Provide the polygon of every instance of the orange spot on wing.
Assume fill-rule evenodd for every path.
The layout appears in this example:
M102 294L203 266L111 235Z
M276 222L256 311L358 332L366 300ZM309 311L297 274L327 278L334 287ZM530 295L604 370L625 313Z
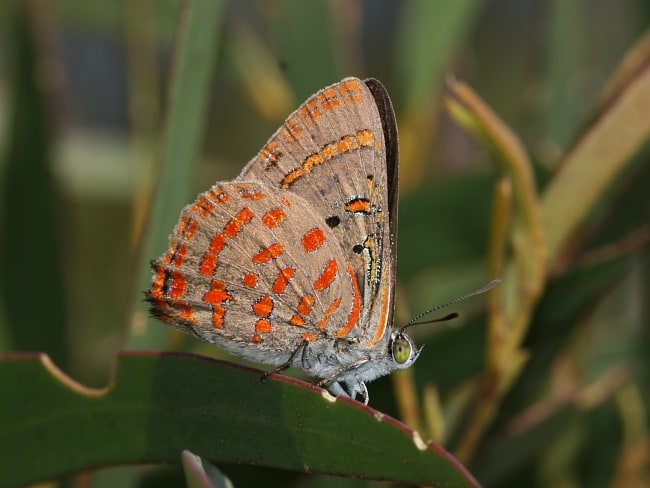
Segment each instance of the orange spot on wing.
M282 189L286 189L305 174L304 170L301 168L296 168L291 171L282 179L281 184Z
M223 329L224 325L225 309L222 305L217 305L213 307L213 314L212 321L213 327L219 329Z
M203 296L203 300L211 305L213 309L212 323L215 328L219 329L223 329L226 309L222 305L224 302L234 300L233 296L228 292L226 283L219 280L213 280L211 284L211 290Z
M314 289L318 291L322 291L329 287L336 278L338 274L338 265L337 260L333 259L328 262L323 271L321 275L314 284Z
M262 337L258 334L254 334L252 340L253 338L253 342L257 343L261 343L262 341Z
M320 248L327 239L325 234L323 230L319 228L316 228L311 230L304 235L302 239L303 247L306 252L313 252Z
M359 103L363 101L363 97L361 95L361 87L356 80L351 80L341 84L340 88L342 92L348 101L355 103Z
M184 216L181 220L176 230L176 233L183 237L186 240L191 240L194 236L198 230L199 224L197 220L193 218L188 216Z
M338 93L334 88L330 88L321 93L319 97L319 101L322 105L325 110L328 111L332 110L337 107L340 106L341 102L338 98Z
M226 236L221 233L217 233L213 238L210 243L209 252L213 254L218 255L222 251L225 246L226 240Z
M253 211L249 208L245 207L237 214L236 219L244 224L250 222L254 216L255 215ZM256 196L261 194L260 193L254 193L255 197L253 198L255 199L259 198ZM265 198L265 195L261 196Z
M257 287L259 276L253 273L249 273L243 277L243 284L249 288L253 288Z
M155 266L155 275L150 292L152 296L159 297L164 297L163 290L166 279L166 274L165 269L161 266Z
M278 257L284 253L284 249L282 245L278 243L276 243L258 252L252 259L254 263L261 264L265 264Z
M335 108L340 106L341 102L337 99L330 99L332 100L327 100L323 103L323 107L328 111L332 110Z
M218 280L213 280L211 284L211 290L204 295L203 300L207 303L214 305L219 305L227 301L233 300L233 296L228 292L226 283L222 281Z
M345 210L351 213L361 213L367 215L371 213L371 206L369 200L362 198L355 198L345 204Z
M171 263L174 258L174 256L178 249L178 243L177 241L173 241L170 245L170 249L169 250L162 260L164 264L171 264Z
M191 219L191 221L189 225L183 234L182 234L185 240L190 240L195 236L197 231L198 231L199 226L199 222L195 219Z
M272 325L269 321L264 319L261 319L256 322L255 330L259 333L268 333L272 332Z
M310 314L312 306L315 304L315 297L312 295L306 295L301 298L298 307L298 312L303 315L306 316Z
M207 199L207 197L203 197L196 202L192 207L192 211L199 214L200 216L204 218L208 216L214 208L214 204Z
M346 326L338 331L336 335L339 339L347 336L350 331L356 326L359 320L361 312L361 299L360 292L356 276L354 270L350 264L347 265L348 272L351 279L353 291L353 305Z
M267 295L258 300L253 306L253 311L257 316L264 317L269 317L273 311L274 305L273 299Z
M178 233L182 235L185 231L191 220L193 220L191 217L187 216L183 216L178 224L176 231Z
M182 273L176 271L171 273L171 282L169 285L169 290L168 294L170 298L177 299L183 296L186 290L188 282L185 278Z
M326 315L332 315L340 305L342 301L342 299L340 298L338 298L334 300L326 312Z
M303 164L303 170L305 173L309 173L313 171L314 166L320 165L325 162L325 158L319 153L314 153L306 158Z
M264 225L268 228L273 228L279 225L285 220L286 216L285 212L280 208L276 208L271 210L264 215L262 219Z
M346 153L359 147L356 139L352 136L345 136L338 142L338 151L342 153Z
M320 108L317 102L313 99L306 102L303 107L300 111L300 115L307 124L310 124L314 121L318 120L322 115Z
M316 335L312 333L307 333L303 335L301 340L304 341L315 341L316 339Z
M209 249L204 255L200 265L200 273L206 276L212 276L216 269L218 262L218 254L222 251L225 246L226 240L226 235L219 233L212 238Z
M172 257L171 262L174 266L178 267L182 266L187 254L188 250L186 243L179 246L177 242Z
M183 319L192 323L196 323L197 321L196 316L195 318L194 312L189 304L181 302L174 303L174 305L179 317Z
M277 143L273 142L265 147L260 156L258 160L266 170L273 166L277 164L279 160L282 156L282 152L278 148Z
M321 152L324 158L328 160L331 159L337 155L338 151L336 145L332 144L327 144L322 150Z
M357 138L361 147L369 147L373 145L374 141L374 136L371 130L365 129L357 132Z
M294 142L298 140L303 130L302 127L300 127L298 119L294 117L289 120L285 123L284 134L284 138L285 142L289 144Z
M382 311L380 317L378 327L375 336L372 341L372 345L378 343L382 338L385 332L387 324L388 318L389 305L390 299L389 300L390 294L389 287L385 286L383 290L383 300Z
M232 219L228 222L224 228L224 232L225 236L229 238L233 238L237 236L241 230L244 224L248 223L253 218L254 214L250 209L245 207Z
M204 256L201 262L200 267L200 273L205 276L212 276L216 270L218 259L216 255L209 252L204 255Z
M272 288L273 292L277 294L284 293L290 281L294 276L296 269L292 267L287 267L280 271L280 273L276 279Z
M264 198L266 198L266 194L256 191L248 189L240 191L240 196L245 199L256 201L256 200L260 200Z
M296 314L291 318L290 323L295 326L304 326L306 323L305 319L301 316L297 314Z
M325 329L329 320L329 319L333 313L337 310L340 305L342 301L342 299L340 298L336 298L332 303L325 313L325 315L319 324L320 329Z
M205 198L216 204L224 204L230 202L230 196L217 187L212 189L205 193Z

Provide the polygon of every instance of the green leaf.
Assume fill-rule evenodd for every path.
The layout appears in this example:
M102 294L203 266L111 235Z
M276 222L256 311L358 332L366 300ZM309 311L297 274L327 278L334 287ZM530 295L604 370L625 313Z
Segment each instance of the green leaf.
M423 105L428 107L431 101L438 98L442 84L451 56L459 42L467 33L482 5L478 0L464 0L453 2L433 2L425 0L417 0L405 4L401 26L402 33L396 52L397 64L402 75L400 79L405 97L405 110L422 110Z
M467 34L474 19L482 5L478 0L463 0L452 2L435 2L424 0L399 3L400 22L392 55L396 68L391 72L395 74L395 84L400 90L391 90L393 101L396 105L399 123L401 173L400 185L403 190L417 188L430 170L427 165L432 157L440 157L441 144L437 144L433 137L438 117L438 109L444 79L447 74L452 56L459 41ZM380 16L381 9L374 14ZM392 83L388 83L389 91Z
M160 178L155 192L156 196L152 210L149 228L141 248L143 252L138 262L143 264L159 256L166 247L169 235L177 222L181 209L191 200L194 193L194 177L198 163L210 88L217 57L218 37L224 2L215 0L197 0L186 3L180 16L179 25L180 30L165 130ZM155 326L136 330L129 338L129 348L162 347L168 332L157 324ZM133 309L137 311L134 321L141 324L146 321L146 307L142 302L142 295L135 292ZM143 290L149 287L151 276L150 268L144 265L138 276L137 289Z
M42 43L42 21L36 9L30 7L28 3L15 3L10 32L12 33L9 71L12 76L12 89L8 96L11 106L6 144L3 156L3 179L0 191L0 300L3 305L7 328L1 335L10 348L17 350L45 350L67 370L69 349L66 323L68 318L66 287L61 259L65 252L62 248L63 238L69 238L59 226L64 220L53 173L52 126L51 99L54 91L60 88L55 82L45 84L44 80L56 79L54 65L47 57L47 48Z
M473 466L483 482L492 483L498 478L505 477L528 463L533 463L542 448L552 439L560 435L570 419L577 415L574 406L568 405L559 409L538 425L518 435L508 435L511 428L509 424L515 416L524 411L538 399L539 393L548 381L548 373L557 357L564 350L569 339L584 322L584 318L593 312L594 305L599 303L604 293L622 277L629 264L630 257L603 263L574 271L552 281L541 302L524 346L530 351L530 358L518 380L503 402L494 429L498 443L486 443Z
M345 22L337 21L337 15L344 17L355 10L355 5L349 2L336 4L322 0L314 0L307 2L299 0L289 0L276 4L274 16L278 20L270 24L272 38L278 52L276 61L285 66L285 74L295 92L296 98L301 101L314 93L315 89L335 82L346 75L352 75L347 67L352 64L345 59L350 56L350 48L345 45Z
M494 486L503 482L507 475L526 465L541 455L544 448L579 418L577 409L572 405L564 405L552 413L529 429L517 435L506 435L496 439L495 443L487 453L477 457L476 468L481 474L481 479L484 483Z
M582 226L591 211L620 174L634 162L634 156L650 138L650 121L644 108L650 106L650 48L646 48L646 60L619 90L599 112L574 146L564 157L555 176L545 190L542 199L542 210L547 239L549 264L557 263L577 230Z
M471 174L460 178L449 178L415 192L403 195L400 201L398 244L398 263L400 280L410 280L424 269L443 266L452 262L455 268L468 259L483 260L486 254L490 220L490 204L492 196L494 181L496 177L494 173Z
M120 356L115 382L105 390L90 390L68 379L43 355L10 355L0 359L0 392L12 401L0 403L0 445L12 447L0 457L1 487L32 483L84 470L118 464L178 462L180 453L186 449L214 462L252 464L292 470L371 479L396 480L417 484L465 487L477 486L476 481L454 458L437 445L423 442L418 434L396 420L350 399L334 399L321 388L281 375L261 383L259 371L192 355L169 353L125 353Z

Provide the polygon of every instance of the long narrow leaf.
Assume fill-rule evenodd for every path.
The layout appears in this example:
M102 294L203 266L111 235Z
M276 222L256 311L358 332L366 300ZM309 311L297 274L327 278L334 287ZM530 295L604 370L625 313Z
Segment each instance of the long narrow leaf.
M141 258L137 262L142 266L136 291L145 290L149 285L151 274L148 266L142 264L160 255L167 245L168 238L184 205L192 199L196 169L198 163L211 81L216 63L217 43L224 2L220 0L194 0L187 2L181 14L179 35L166 124L164 143L162 149L162 167L150 220L149 232L145 234ZM132 327L128 344L129 348L161 347L167 330L157 324L153 327ZM133 296L135 315L133 324L149 324L146 319L146 308L142 301L142 295L136 292Z

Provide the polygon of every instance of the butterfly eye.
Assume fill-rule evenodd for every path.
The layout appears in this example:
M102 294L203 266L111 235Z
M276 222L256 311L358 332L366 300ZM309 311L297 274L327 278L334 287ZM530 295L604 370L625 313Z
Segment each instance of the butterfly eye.
M403 364L407 362L411 355L411 344L406 338L398 336L394 341L392 347L392 354L395 361L399 364Z

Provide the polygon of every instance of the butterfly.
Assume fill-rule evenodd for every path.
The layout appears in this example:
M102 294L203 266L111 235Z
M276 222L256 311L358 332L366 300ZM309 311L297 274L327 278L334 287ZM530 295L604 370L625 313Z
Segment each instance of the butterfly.
M369 399L366 383L397 370L411 367L421 352L403 328L393 329L395 293L399 156L397 127L392 103L384 86L377 79L346 78L317 92L292 113L236 178L216 184L183 209L179 222L171 235L168 251L151 263L153 272L151 288L145 293L153 315L169 325L217 345L235 355L282 370L289 367L299 367L335 395L361 397L366 405Z

